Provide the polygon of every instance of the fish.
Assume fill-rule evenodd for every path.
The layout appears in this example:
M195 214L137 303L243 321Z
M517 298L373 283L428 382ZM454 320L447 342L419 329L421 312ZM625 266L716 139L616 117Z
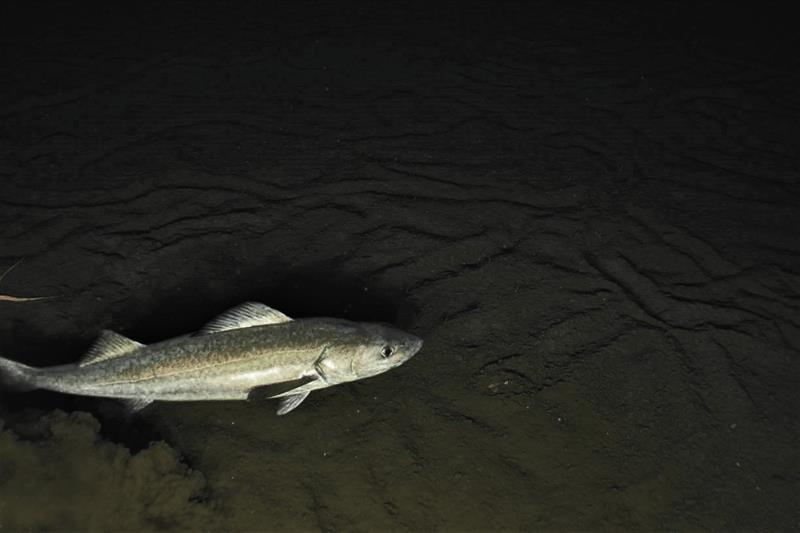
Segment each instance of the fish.
M131 412L136 412L156 401L252 400L267 398L279 400L277 415L285 415L299 406L312 391L381 374L405 363L422 348L423 339L389 325L332 318L312 318L294 319L262 303L245 302L216 317L195 333L145 345L113 331L103 330L78 363L49 367L33 367L0 357L0 388L18 391L41 389L77 395L120 399Z

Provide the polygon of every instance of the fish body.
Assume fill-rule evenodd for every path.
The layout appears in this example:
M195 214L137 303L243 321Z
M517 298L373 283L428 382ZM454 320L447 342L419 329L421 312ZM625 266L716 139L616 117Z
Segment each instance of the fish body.
M285 414L299 405L311 391L380 374L403 363L416 354L423 342L418 337L388 326L329 318L293 319L260 303L247 302L221 315L197 333L146 345L109 331L104 331L80 363L44 368L33 368L0 357L0 382L18 389L44 389L71 394L122 399L135 411L154 401L241 400L255 397L282 398L278 413Z

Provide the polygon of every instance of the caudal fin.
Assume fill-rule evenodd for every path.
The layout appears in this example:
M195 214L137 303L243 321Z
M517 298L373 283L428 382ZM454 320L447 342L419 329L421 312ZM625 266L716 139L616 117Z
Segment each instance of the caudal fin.
M35 369L26 365L0 357L0 390L6 391L9 390L21 392L37 388L33 381Z

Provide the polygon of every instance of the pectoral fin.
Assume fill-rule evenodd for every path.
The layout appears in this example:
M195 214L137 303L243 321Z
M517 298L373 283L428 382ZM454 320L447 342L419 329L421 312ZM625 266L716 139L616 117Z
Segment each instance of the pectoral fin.
M255 387L249 391L247 399L250 400L271 399L279 395L284 395L293 391L303 386L316 380L316 377L303 377L299 379Z
M288 413L293 410L303 402L308 396L310 392L303 392L301 393L295 394L288 396L283 397L280 402L277 412L278 415L283 415Z

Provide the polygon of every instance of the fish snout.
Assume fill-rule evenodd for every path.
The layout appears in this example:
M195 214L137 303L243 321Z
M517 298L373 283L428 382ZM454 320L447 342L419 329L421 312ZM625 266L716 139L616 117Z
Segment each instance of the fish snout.
M415 354L422 348L423 344L423 339L416 337L414 341L413 350Z
M407 351L408 355L406 356L409 358L413 357L422 348L423 344L423 340L418 337L413 335L409 335L410 339L407 343Z

